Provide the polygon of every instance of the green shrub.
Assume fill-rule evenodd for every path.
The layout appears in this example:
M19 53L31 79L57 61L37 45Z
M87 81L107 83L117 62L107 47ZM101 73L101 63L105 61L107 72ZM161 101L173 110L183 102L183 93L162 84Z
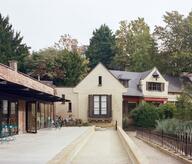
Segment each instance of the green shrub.
M128 116L124 116L123 119L123 129L128 129L129 120Z
M158 110L156 108L153 104L145 103L140 103L138 107L131 111L131 115L133 119L136 126L140 127L151 128L155 127L156 123L156 120L160 119L159 118Z
M158 110L160 120L161 119L171 119L173 116L173 114L176 110L176 106L175 105L170 103L165 103L167 104L163 104L159 106L157 110Z
M83 122L82 125L83 126L91 126L91 124L87 122Z
M156 131L162 132L163 131L164 133L171 134L184 133L188 133L192 132L192 121L183 121L176 119L172 118L174 119L157 120Z
M179 120L175 119L166 119L164 120L157 120L156 123L157 121L156 129L157 131L162 132L162 131L169 134L175 134L176 132L177 125L178 127L180 123Z

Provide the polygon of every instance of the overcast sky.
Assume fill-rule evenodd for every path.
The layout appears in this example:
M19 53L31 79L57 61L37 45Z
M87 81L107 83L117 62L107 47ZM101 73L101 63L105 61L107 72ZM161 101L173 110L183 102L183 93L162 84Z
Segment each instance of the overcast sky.
M185 15L189 13L192 9L192 0L0 0L0 13L4 16L8 15L10 17L10 21L13 25L15 30L20 31L24 38L24 42L34 50L37 50L51 46L57 41L62 34L70 34L73 38L77 38L80 43L84 44L88 44L91 37L94 29L105 23L114 31L117 29L121 20L127 20L129 21L137 18L138 17L144 17L146 22L150 25L151 29L153 29L155 25L163 25L162 16L167 11L171 11L176 10Z

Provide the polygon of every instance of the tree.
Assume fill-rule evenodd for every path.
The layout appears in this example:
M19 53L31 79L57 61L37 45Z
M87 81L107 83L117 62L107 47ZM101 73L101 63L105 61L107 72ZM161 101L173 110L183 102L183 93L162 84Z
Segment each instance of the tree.
M88 46L88 50L86 51L86 55L90 62L90 67L92 68L96 66L99 62L101 62L108 68L110 68L112 60L115 54L115 37L112 32L112 31L108 26L104 24L105 25L101 25L99 29L97 29L93 32L93 36L90 40L90 45Z
M192 120L192 85L191 84L187 85L186 85L184 90L180 96L179 98L178 96L178 100L176 104L177 109L175 113L174 117L181 120L186 120L184 121L189 120L187 121Z
M158 59L159 63L159 68L161 72L174 75L178 75L183 72L190 72L192 69L192 43L191 45L192 39L192 12L190 12L188 16L186 18L182 15L177 12L178 11L175 11L171 12L167 12L164 16L165 27L160 26L156 26L154 33L154 35L159 44L159 55Z
M57 49L61 50L65 50L65 49L69 51L76 52L77 52L78 48L78 43L77 39L72 38L69 34L65 34L61 36L58 42L55 43L54 47Z
M85 45L79 45L78 40L74 38L73 38L68 34L64 34L63 36L62 34L58 42L55 42L54 47L55 49L62 50L67 50L75 53L79 53L81 55L85 55L85 50L86 52L87 46Z
M58 76L55 80L55 84L59 85L70 86L75 86L79 82L86 76L89 69L88 66L88 62L85 57L82 56L77 53L70 52L66 51L62 51L56 59L57 68L58 72L59 70L63 70L64 76L64 78L60 78L60 76Z
M121 20L119 29L116 32L116 42L117 52L114 58L113 64L114 63L115 64L117 68L122 70L141 71L145 71L152 68L155 64L154 63L157 51L155 42L150 33L150 31L149 27L145 22L143 18L139 18L136 20L134 20L129 23L126 21L122 21Z
M17 60L20 67L24 59L29 53L29 47L22 43L23 37L20 36L20 32L16 32L14 31L12 26L9 22L9 17L3 17L0 13L0 63L7 64L9 60Z
M88 61L82 56L77 53L73 52L70 52L65 49L66 50L59 50L52 48L48 48L34 53L25 60L25 68L27 71L27 73L35 77L40 76L42 81L43 80L52 80L56 86L74 86L87 74L88 70Z

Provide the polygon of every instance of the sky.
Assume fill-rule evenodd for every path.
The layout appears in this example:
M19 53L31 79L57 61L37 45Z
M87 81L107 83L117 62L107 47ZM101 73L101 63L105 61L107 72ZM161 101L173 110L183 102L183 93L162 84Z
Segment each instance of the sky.
M77 39L80 44L89 44L89 40L92 36L92 32L102 24L107 24L114 32L118 29L120 20L125 20L130 21L142 16L153 31L155 25L163 25L163 16L166 11L171 11L178 10L181 14L186 15L192 10L192 0L0 0L0 13L4 16L9 16L10 22L15 30L20 32L23 37L23 42L25 43L34 51L52 46L58 41L61 35L66 34L70 34L72 37Z

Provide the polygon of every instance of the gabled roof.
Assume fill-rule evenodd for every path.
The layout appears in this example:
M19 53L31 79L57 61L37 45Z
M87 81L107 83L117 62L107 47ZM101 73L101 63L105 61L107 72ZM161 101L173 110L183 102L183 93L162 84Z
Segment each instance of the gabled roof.
M132 72L124 71L114 70L110 70L110 71L116 78L124 80L129 80L129 86L127 92L123 94L125 95L130 96L137 96L141 97L143 96L142 92L139 87L140 80L142 80L146 78L154 69L143 72ZM169 82L168 92L181 92L182 90L182 82L179 77L174 77L166 75L162 77L166 78L164 79Z
M115 80L117 80L118 83L124 88L126 88L124 86L119 80L112 72L111 74L111 71L106 68L100 61L88 74L84 77L84 79L79 82L75 87L75 88L79 86L89 75L90 74L96 69L98 68L96 67L102 66Z
M143 95L141 91L138 86L140 82L140 80L144 79L152 70L151 70L144 72L132 72L122 71L114 70L110 70L110 71L116 78L124 80L129 80L129 84L128 91L122 95L137 96L142 97Z

